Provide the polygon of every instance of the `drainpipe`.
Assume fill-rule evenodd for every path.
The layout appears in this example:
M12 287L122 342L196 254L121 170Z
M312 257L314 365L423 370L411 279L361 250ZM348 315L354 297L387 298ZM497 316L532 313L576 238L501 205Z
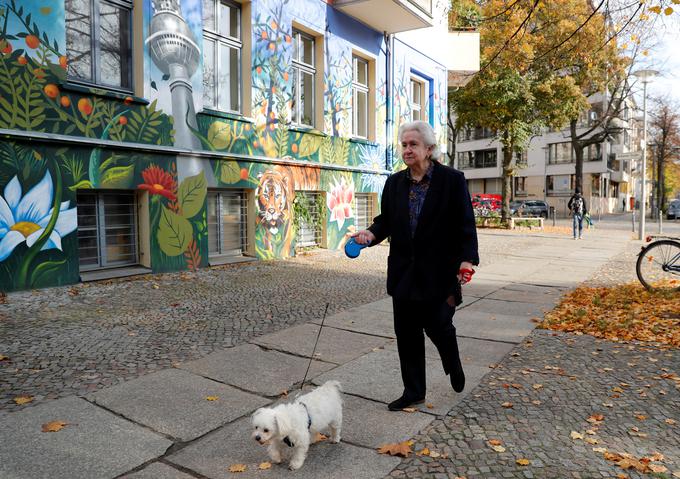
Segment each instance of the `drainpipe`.
M394 67L393 49L394 47L394 35L384 32L384 39L386 47L386 86L385 90L386 104L386 126L385 130L386 134L385 143L385 169L392 171L393 164L392 151L393 153L392 143L394 122L393 115L393 105Z

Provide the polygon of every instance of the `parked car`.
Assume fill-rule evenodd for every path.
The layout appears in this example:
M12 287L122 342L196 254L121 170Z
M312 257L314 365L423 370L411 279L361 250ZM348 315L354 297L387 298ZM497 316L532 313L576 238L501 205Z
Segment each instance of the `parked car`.
M680 219L680 199L674 199L669 202L668 208L666 212L666 218L670 220L671 219Z
M549 206L544 200L517 200L510 203L510 210L511 216L535 217L539 217L547 218L548 216Z

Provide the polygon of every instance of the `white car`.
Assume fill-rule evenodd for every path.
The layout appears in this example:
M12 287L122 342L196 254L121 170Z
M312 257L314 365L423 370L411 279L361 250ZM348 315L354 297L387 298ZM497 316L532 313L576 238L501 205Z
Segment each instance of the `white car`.
M680 199L674 199L669 202L668 208L666 212L666 218L669 219L676 219L680 218Z

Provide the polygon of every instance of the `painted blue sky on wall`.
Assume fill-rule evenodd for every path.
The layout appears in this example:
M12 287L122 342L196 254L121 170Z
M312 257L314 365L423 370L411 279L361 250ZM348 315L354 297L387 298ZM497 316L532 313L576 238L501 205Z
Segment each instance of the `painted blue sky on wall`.
M32 18L31 23L38 23L41 33L47 34L51 45L56 39L61 53L65 53L64 8L64 4L63 0L20 1L17 2L17 8L23 8L22 16L25 18L30 13ZM27 28L23 25L15 15L11 14L7 26L7 33L27 32ZM27 50L27 54L36 56L37 52L26 48L24 40L20 38L11 42L14 49L22 49ZM7 8L9 1L0 1L1 8Z

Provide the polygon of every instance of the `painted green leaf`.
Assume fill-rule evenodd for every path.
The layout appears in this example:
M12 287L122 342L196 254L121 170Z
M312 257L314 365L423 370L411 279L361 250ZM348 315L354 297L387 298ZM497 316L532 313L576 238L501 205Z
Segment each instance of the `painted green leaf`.
M299 155L302 157L307 157L312 155L316 153L320 146L323 138L315 135L305 134L300 143Z
M204 172L202 172L197 175L188 177L181 182L178 191L178 198L184 218L191 218L200 212L204 205L207 192L207 184Z
M31 282L32 286L48 285L55 284L57 275L61 267L66 264L67 258L59 261L49 261L41 262L38 266L34 268L31 277Z
M134 176L134 165L127 166L110 167L101 174L101 186L108 188L128 188L132 185L132 181Z
M76 192L79 189L92 189L93 187L92 183L88 180L82 180L74 185L69 187L69 190Z
M163 207L157 233L158 242L161 249L167 256L179 256L186 250L192 238L193 231L190 222L185 218L176 214L166 207Z
M207 135L207 139L212 146L216 149L224 149L229 145L231 137L231 127L228 123L220 121L215 121L210 126Z
M221 169L220 178L221 182L228 184L232 184L237 183L240 179L240 171L238 163L234 161L223 161L221 165Z

